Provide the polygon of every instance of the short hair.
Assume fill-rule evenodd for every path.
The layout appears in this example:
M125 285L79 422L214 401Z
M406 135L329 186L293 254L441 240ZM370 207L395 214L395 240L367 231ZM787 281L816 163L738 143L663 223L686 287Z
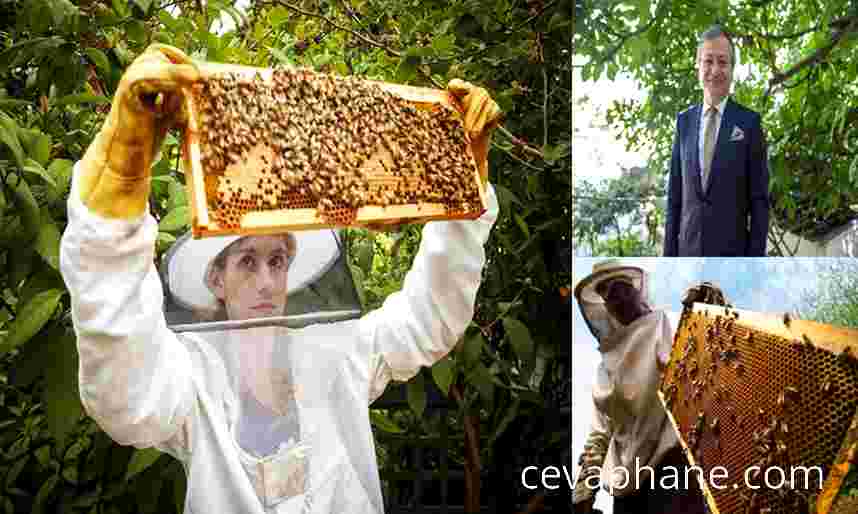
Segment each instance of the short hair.
M701 33L698 38L697 59L699 60L700 51L704 42L717 39L722 36L726 38L730 49L731 63L731 69L734 69L736 64L736 51L730 34L719 25L716 24L711 26Z

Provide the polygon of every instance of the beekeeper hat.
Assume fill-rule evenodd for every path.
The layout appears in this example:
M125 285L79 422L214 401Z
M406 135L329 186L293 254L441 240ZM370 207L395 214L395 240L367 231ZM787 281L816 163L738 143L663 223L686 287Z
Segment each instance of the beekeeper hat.
M208 309L217 304L217 299L210 289L206 280L210 267L217 256L232 243L246 236L225 236L194 239L190 232L179 238L165 255L163 267L164 281L174 301L183 308L193 310ZM296 253L289 263L287 293L291 294L305 288L320 278L336 261L340 255L340 244L335 232L331 230L317 230L313 231L300 231L287 234L295 240Z
M605 281L612 279L621 279L633 286L637 290L643 292L644 270L638 267L625 265L616 259L612 259L604 261L598 262L593 265L592 273L580 281L576 287L575 294L579 301L584 301L590 303L603 303L603 299L597 292L598 286Z

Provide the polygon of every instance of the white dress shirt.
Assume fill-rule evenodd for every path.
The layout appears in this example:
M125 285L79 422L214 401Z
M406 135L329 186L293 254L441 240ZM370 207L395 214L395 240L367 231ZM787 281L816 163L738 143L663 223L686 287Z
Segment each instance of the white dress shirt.
M700 117L698 144L698 153L700 170L704 170L704 157L705 135L705 129L708 118L711 114L708 112L711 106L704 102L702 105L703 110ZM721 124L723 121L724 111L728 97L725 96L717 106L713 106L718 110L719 119L715 129L715 141L717 142Z

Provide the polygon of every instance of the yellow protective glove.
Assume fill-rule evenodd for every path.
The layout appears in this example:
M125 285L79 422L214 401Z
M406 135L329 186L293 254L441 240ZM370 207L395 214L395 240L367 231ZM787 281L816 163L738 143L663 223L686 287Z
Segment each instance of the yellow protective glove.
M487 160L492 130L499 125L502 118L502 111L485 89L458 79L452 79L447 86L447 90L454 99L454 104L462 115L465 129L468 133L471 140L471 146L483 183L487 183L488 175L488 165Z
M150 168L168 130L180 120L182 105L181 89L200 79L199 71L186 54L177 48L159 44L150 45L125 71L114 96L110 112L98 134L87 150L80 164L78 181L80 200L92 211L107 218L134 219L145 212L150 186Z

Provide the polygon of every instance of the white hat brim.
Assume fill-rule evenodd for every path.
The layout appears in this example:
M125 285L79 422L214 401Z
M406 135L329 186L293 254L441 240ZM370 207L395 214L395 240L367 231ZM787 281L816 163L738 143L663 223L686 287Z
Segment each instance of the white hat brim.
M216 305L217 299L207 286L205 278L209 265L216 256L231 244L245 236L224 236L195 239L188 233L178 239L164 257L164 282L176 304L183 308L193 310L207 310ZM293 232L296 242L296 254L290 265L288 273L287 294L292 294L301 290L316 281L329 270L341 255L340 242L334 230L301 231Z
M576 296L581 300L592 303L603 303L603 299L596 291L598 285L607 280L618 278L626 278L639 292L643 286L643 277L644 273L642 269L632 266L620 266L595 272L581 280L576 288Z

